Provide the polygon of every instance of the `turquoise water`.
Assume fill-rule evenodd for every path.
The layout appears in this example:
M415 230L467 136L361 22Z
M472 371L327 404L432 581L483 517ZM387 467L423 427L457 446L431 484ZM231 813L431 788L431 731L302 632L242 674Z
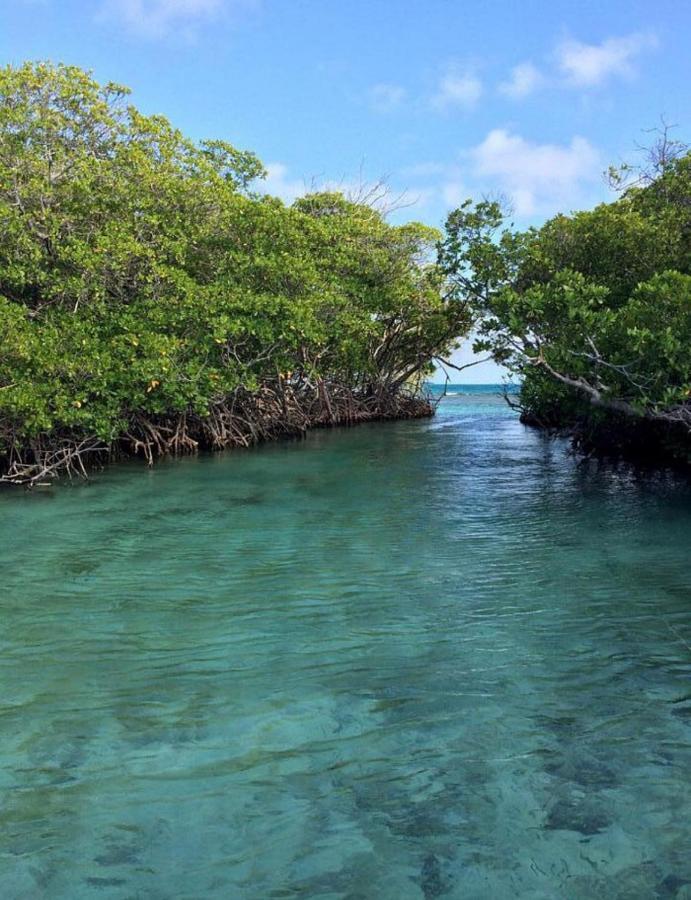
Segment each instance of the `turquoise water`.
M150 472L137 463L113 467L88 483L0 497L0 879L2 899L265 898L690 898L691 698L691 583L691 488L668 475L643 481L628 472L578 465L562 445L522 427L493 389L477 388L443 399L436 419L315 432L306 441L162 464Z

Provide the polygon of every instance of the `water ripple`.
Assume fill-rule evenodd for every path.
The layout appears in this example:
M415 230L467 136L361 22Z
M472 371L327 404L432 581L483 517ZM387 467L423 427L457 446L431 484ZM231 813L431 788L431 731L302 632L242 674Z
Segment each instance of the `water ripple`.
M137 465L116 466L87 485L62 486L34 496L0 494L0 562L4 588L0 602L0 876L3 898L196 898L557 898L691 897L688 826L691 816L691 616L688 554L691 547L691 487L668 475L646 480L629 471L577 464L563 444L527 430L492 393L472 392L443 400L436 420L314 433L306 442L164 464L150 472Z

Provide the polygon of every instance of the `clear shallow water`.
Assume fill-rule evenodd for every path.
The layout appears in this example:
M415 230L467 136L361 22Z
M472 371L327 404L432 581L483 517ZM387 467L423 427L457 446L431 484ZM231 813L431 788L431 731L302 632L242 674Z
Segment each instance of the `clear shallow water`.
M626 473L578 466L561 445L523 428L495 393L477 389L445 399L435 420L314 433L307 441L161 465L151 472L136 464L115 467L84 485L0 496L0 885L3 898L148 898L609 898L691 897L691 699L691 611L691 488L669 477L643 482Z

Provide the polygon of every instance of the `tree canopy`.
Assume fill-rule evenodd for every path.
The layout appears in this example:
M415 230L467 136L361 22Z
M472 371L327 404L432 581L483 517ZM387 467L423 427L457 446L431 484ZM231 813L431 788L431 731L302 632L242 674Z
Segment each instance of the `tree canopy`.
M394 227L372 206L333 192L314 192L288 205L259 191L264 169L257 156L218 139L193 143L161 116L145 116L130 103L127 88L99 84L80 68L42 63L0 69L0 481L33 482L61 471L82 471L86 454L141 453L151 462L157 454L248 443L321 424L431 412L418 390L434 359L448 354L456 339L475 327L477 350L489 351L522 378L521 403L526 420L570 429L590 438L654 433L678 458L690 458L691 403L691 153L665 140L651 170L613 173L622 191L618 199L587 212L556 216L540 228L515 231L496 202L466 203L448 216L444 236L418 222Z
M477 350L488 350L522 379L521 403L526 421L571 429L584 445L620 451L644 441L655 450L691 462L691 154L678 144L676 153L655 154L655 165L632 179L628 170L620 173L621 197L590 211L554 217L543 226L518 233L508 226L498 203L466 204L449 216L438 256L457 296L467 298L478 321Z
M0 72L0 477L27 482L77 464L81 447L96 451L137 450L151 459L154 453L256 440L283 426L287 432L319 422L400 413L407 389L469 324L463 303L445 297L442 273L434 261L435 231L422 225L391 226L377 210L334 193L314 193L288 206L257 191L264 169L255 155L218 140L193 143L161 116L145 116L129 103L128 90L115 84L99 85L88 73L69 65L29 64Z

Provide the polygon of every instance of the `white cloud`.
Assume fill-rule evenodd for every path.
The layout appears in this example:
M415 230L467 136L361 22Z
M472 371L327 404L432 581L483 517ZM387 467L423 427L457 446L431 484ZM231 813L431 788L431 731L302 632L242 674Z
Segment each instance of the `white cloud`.
M542 74L532 62L524 62L514 67L511 71L509 79L499 85L499 91L509 97L516 99L524 98L542 86L544 82L544 78Z
M449 210L458 207L467 199L495 198L506 204L519 219L537 221L561 211L568 213L573 209L587 208L605 198L606 193L602 173L604 167L600 152L585 138L576 136L566 143L541 143L529 140L506 129L499 128L490 131L478 145L460 150L455 159L447 162L428 162L400 170L399 177L420 180L420 188L410 187L412 195L421 191L427 206Z
M598 44L588 44L574 40L567 40L560 43L552 55L553 69L546 75L531 62L527 61L515 66L511 71L509 78L498 85L498 92L516 100L528 96L546 85L587 88L597 86L614 77L629 78L635 74L635 60L643 52L657 47L657 39L651 34L636 33L624 37L607 39Z
M442 204L446 208L455 208L475 193L468 185L465 179L470 174L468 166L463 167L457 163L430 162L432 161L404 167L398 172L399 178L408 181L426 180L427 184L409 187L408 192L419 206L428 206Z
M433 188L415 188L405 192L403 196L405 197L404 208L420 210L425 208L432 204L435 199L436 193Z
M267 177L257 184L257 189L264 193L281 198L287 205L308 192L307 186L303 180L289 178L287 166L278 162L265 164Z
M441 192L444 205L448 208L454 208L458 207L474 193L466 187L464 183L456 178L452 177L451 179L443 183L441 187Z
M436 94L432 97L432 105L438 109L445 110L453 107L472 108L479 100L483 92L483 85L479 78L470 71L461 72L451 69L440 80Z
M385 193L386 189L383 184L380 190L362 180L343 178L339 180L325 178L314 176L309 179L302 179L291 177L289 168L285 164L278 162L274 162L264 165L267 173L265 178L257 182L255 186L259 192L280 198L288 205L300 197L313 193L332 192L342 194L346 197L356 201L371 193L373 199L380 195Z
M399 210L421 209L431 204L438 197L438 190L434 187L424 186L401 190L388 184L388 179L367 180L362 170L357 176L332 179L315 176L308 179L292 178L289 169L284 163L274 162L264 165L268 176L254 183L254 191L280 198L285 204L290 205L298 198L315 193L332 192L342 194L347 200L368 205L385 215L393 214Z
M372 87L369 93L371 106L377 112L383 113L390 112L400 107L406 98L406 92L403 87L394 84L380 83Z
M556 57L558 68L565 77L568 84L578 87L591 87L602 83L611 76L630 77L634 74L634 59L644 50L654 48L657 44L655 37L649 34L632 34L626 37L608 39L599 44L587 44L572 40L562 42L557 48Z
M354 200L367 198L374 206L410 209L456 208L468 198L488 196L501 197L509 202L516 216L523 218L537 218L589 205L601 198L600 182L603 165L599 151L586 138L575 136L567 143L538 143L505 129L490 130L479 144L461 151L455 159L446 163L431 161L409 166L399 171L394 181L407 187L400 195L397 189L389 190L384 182L368 182L361 171L358 178L335 180L314 178L306 180L295 178L284 163L274 162L267 165L268 178L257 184L257 190L280 198L288 204L310 192L337 191Z
M251 5L252 0L104 0L101 9L101 15L107 19L121 22L131 31L147 37L160 37L173 33L189 36L198 26L215 20L228 11L230 7L247 6Z
M558 209L567 209L581 202L586 188L597 180L602 170L599 152L583 137L575 137L567 145L534 143L503 129L496 129L491 131L481 143L467 153L477 179L491 179L493 189L504 192L512 202L517 216L527 216L552 213Z

